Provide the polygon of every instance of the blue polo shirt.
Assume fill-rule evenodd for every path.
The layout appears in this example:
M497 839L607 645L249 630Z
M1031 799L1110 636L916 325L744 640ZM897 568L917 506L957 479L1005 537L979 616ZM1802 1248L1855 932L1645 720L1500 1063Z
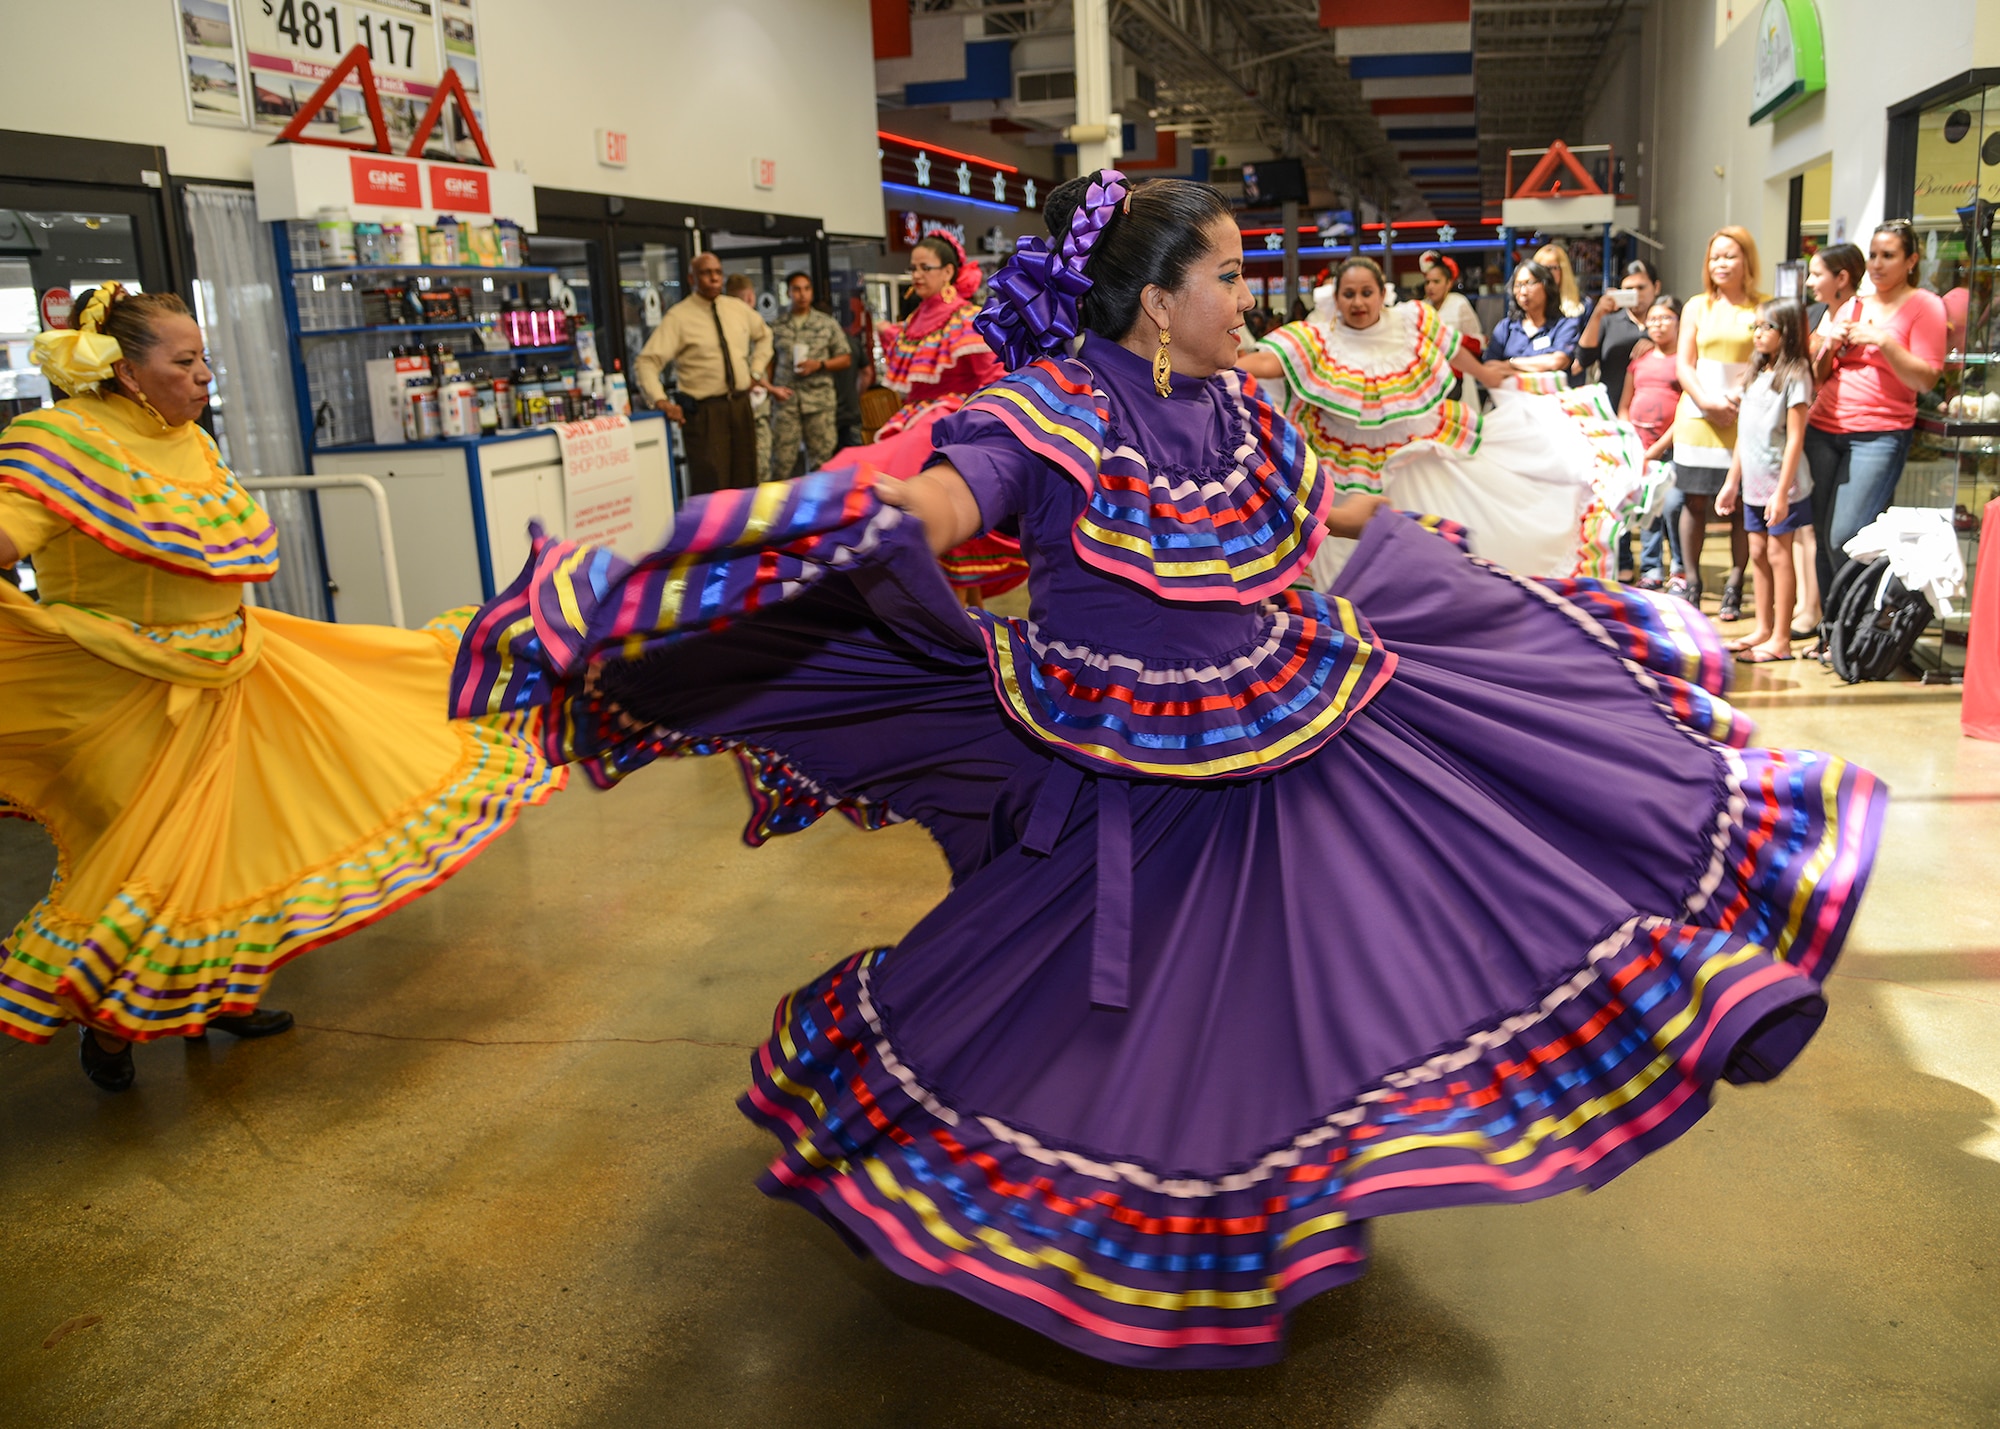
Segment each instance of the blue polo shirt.
M1510 314L1495 327L1483 355L1488 360L1539 357L1561 352L1574 357L1585 321L1583 317L1560 316L1532 335L1525 331L1518 315Z

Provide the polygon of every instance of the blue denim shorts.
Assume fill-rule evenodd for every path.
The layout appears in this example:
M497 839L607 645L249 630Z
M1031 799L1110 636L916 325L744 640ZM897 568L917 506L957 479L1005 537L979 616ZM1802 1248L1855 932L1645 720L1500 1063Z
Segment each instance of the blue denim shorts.
M1742 502L1742 510L1745 529L1748 533L1777 535L1792 533L1812 523L1812 505L1809 497L1792 501L1783 521L1774 526L1767 525L1763 506Z

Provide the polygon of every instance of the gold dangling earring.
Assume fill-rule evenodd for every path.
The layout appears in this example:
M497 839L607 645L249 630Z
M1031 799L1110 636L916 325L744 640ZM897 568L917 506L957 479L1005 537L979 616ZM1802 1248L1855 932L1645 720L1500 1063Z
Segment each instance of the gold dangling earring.
M1171 339L1169 330L1162 328L1159 334L1158 344L1153 362L1153 379L1158 395L1163 398L1170 396L1170 383L1171 371L1169 349Z

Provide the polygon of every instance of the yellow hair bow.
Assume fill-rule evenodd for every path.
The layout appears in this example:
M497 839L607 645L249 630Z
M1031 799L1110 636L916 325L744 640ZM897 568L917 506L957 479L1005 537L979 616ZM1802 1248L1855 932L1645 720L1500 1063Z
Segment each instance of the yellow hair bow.
M86 298L70 329L47 331L37 336L31 349L31 359L47 377L69 393L91 392L112 375L113 365L124 355L117 339L97 331L107 311L124 291L122 283L110 281L98 285Z
M73 394L92 391L113 375L113 365L124 356L116 338L93 331L63 329L43 332L35 338L31 350L31 359L50 380L67 392Z

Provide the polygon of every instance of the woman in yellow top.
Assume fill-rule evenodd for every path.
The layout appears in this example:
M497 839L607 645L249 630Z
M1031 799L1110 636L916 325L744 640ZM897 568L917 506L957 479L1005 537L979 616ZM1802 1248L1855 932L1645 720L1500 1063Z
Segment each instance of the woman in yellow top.
M1685 304L1681 319L1678 372L1682 393L1673 431L1674 498L1667 516L1672 521L1676 503L1687 598L1698 606L1702 598L1701 559L1710 511L1731 466L1736 435L1736 417L1751 362L1757 308L1766 295L1759 289L1759 262L1754 238L1740 226L1720 228L1708 242L1703 273L1704 293ZM1723 591L1717 618L1737 620L1749 543L1739 513L1731 524L1731 569Z
M201 332L177 296L132 294L111 283L94 290L72 330L42 334L34 358L66 398L15 419L0 435L0 570L34 557L40 601L0 582L0 812L39 821L53 837L60 860L51 890L0 945L0 1030L36 1044L79 1021L85 1072L104 1090L124 1090L134 1079L130 1043L218 1028L246 1037L285 1031L290 1014L258 1008L272 970L300 952L348 933L433 887L564 782L536 747L533 725L447 722L446 693L457 630L407 631L320 623L242 605L242 583L269 580L277 568L276 532L195 421L209 395Z

